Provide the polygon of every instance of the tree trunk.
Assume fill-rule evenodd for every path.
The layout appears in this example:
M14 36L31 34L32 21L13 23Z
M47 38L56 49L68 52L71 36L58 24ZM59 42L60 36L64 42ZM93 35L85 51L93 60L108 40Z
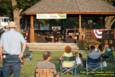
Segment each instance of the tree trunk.
M17 4L16 0L11 0L13 11L13 17L15 24L16 22L17 27L17 31L20 31L20 11L18 7L17 9Z
M107 29L111 29L112 26L115 21L115 16L107 16L105 19L105 28Z

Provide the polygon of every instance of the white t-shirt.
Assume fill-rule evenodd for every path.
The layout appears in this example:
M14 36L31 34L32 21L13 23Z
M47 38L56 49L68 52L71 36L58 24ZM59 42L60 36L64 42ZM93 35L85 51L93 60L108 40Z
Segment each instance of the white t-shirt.
M76 58L76 63L77 65L82 64L82 62L79 56L77 57Z

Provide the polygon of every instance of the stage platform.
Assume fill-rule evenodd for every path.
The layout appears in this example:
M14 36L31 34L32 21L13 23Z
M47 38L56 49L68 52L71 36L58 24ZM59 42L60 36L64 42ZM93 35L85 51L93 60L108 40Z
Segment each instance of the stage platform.
M67 45L71 46L73 52L74 51L78 51L79 49L78 45L75 43L28 43L29 50L32 51L64 51L64 47Z

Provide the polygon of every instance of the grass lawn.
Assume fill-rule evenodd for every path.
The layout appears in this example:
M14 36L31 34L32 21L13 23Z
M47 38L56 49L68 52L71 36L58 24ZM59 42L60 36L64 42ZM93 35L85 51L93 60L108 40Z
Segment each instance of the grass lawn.
M21 73L21 77L34 77L34 73L36 65L39 60L42 60L42 53L44 52L32 52L32 60L27 59L24 61L26 61L24 65L22 66ZM81 74L80 74L76 76L73 77L114 77L115 77L115 76L112 76L111 71L114 72L115 72L115 59L114 62L108 64L108 68L105 68L105 73L107 73L106 75L104 74L103 74L99 75L101 74L97 75L93 74L94 75L86 75L86 72L84 75L85 70L83 69L81 69ZM59 68L58 63L59 63L58 59L62 54L64 52L52 52L52 58L53 56L52 63L53 61L56 65L58 71ZM83 55L84 60L86 57L86 53L85 52L82 53ZM62 77L72 77L71 75L67 75L69 76L65 75ZM115 52L114 55L115 57Z

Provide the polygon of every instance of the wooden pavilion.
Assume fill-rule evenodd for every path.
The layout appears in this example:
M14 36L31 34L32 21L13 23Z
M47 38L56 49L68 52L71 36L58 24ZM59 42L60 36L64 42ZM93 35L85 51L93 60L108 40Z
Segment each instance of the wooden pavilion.
M34 16L37 14L51 14L55 13L64 14L62 13L66 14L64 13L69 14L75 14L79 15L79 29L81 32L81 27L82 15L101 15L110 16L114 16L115 14L115 7L108 3L101 0L40 0L39 2L34 5L23 12L23 15L31 17L30 18L30 42L34 42L35 41L34 30Z

